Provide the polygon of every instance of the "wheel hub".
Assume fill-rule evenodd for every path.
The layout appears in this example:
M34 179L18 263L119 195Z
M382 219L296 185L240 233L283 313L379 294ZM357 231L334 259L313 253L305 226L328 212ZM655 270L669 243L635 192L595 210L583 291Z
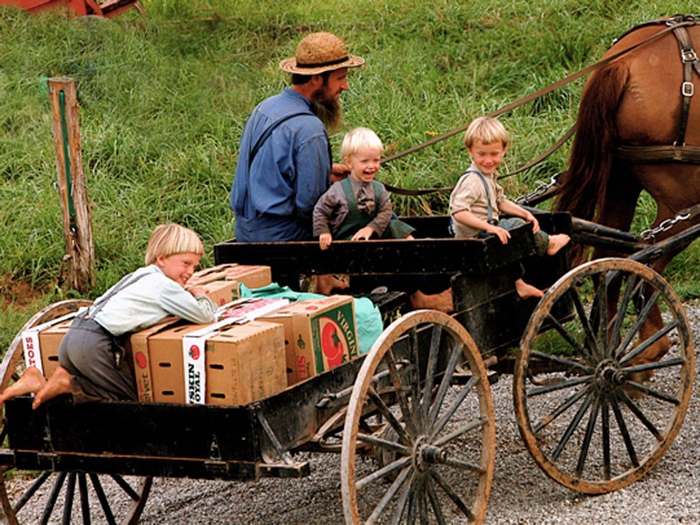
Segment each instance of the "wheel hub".
M447 452L440 447L429 444L427 436L420 436L416 441L413 451L413 463L415 468L420 472L425 472L431 464L436 464L444 462L447 458Z
M595 376L595 382L598 387L602 389L606 389L617 387L625 383L626 380L625 375L618 365L618 363L610 359L603 361L597 366Z

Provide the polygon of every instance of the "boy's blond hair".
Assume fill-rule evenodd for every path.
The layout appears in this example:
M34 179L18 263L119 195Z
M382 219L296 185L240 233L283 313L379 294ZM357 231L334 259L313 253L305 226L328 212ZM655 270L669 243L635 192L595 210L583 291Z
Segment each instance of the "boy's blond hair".
M166 257L177 254L186 253L193 253L203 257L204 249L203 244L197 233L185 227L172 223L157 226L154 230L150 237L145 258L145 265L154 264L159 255Z
M508 146L510 139L509 134L501 122L494 118L490 117L479 117L470 124L465 133L464 144L466 148L471 148L477 140L485 144L491 144L497 142L501 142L504 148Z
M341 157L344 158L354 155L360 148L364 147L378 150L383 152L383 145L381 140L373 130L365 127L359 127L352 130L345 135L341 148Z

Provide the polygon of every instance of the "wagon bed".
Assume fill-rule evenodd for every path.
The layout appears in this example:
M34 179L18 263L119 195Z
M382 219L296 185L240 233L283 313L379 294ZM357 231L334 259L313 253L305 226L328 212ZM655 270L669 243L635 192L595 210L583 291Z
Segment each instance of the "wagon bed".
M398 274L403 278L451 276L456 312L451 316L432 311L417 311L401 316L390 324L368 354L262 400L242 406L171 405L150 403L105 402L75 407L59 398L32 412L29 398L17 398L6 403L6 426L10 447L0 453L3 468L44 471L41 477L56 472L55 493L64 483L85 486L89 477L101 502L100 475L110 475L123 486L128 512L117 517L114 522L135 523L145 503L153 476L251 481L262 477L301 477L309 474L309 465L294 454L301 450L340 453L344 510L347 523L363 523L371 512L411 518L447 514L482 521L486 508L494 466L494 418L489 385L502 372L514 372L516 413L523 440L540 467L552 478L570 488L590 493L613 491L635 481L656 464L673 441L687 409L693 368L692 342L682 308L664 280L645 267L628 260L605 260L569 270L565 252L536 262L534 241L527 225L515 231L508 247L494 239L460 240L446 238L447 217L411 218L421 237L413 241L338 242L322 253L316 243L249 244L232 241L215 246L216 263L270 264L276 281L298 283L301 274L348 273L353 292L381 299L375 288ZM661 402L660 416L647 415L645 406L619 397L627 371L616 363L635 353L629 346L649 307L630 309L641 289L672 318L643 344L650 345L672 333L678 342L659 365L626 365L633 373L673 371L667 385L647 388L648 397ZM647 426L654 442L633 443L624 429L621 437L609 431L630 411L632 424ZM528 282L549 290L543 301L519 299L512 286L524 265ZM602 322L610 284L621 283L622 315L611 317L608 329ZM537 217L545 231L571 233L570 215L542 213ZM542 354L542 337L551 332L562 336L573 354ZM592 406L578 390L581 384L613 394L596 396L596 413L607 422L597 431L598 416L582 419ZM554 451L540 439L570 410L574 421L555 433ZM626 342L619 355L606 356L602 340L618 337ZM590 472L592 441L602 438L600 465ZM19 355L3 360L3 379L15 369ZM0 499L6 509L25 501L12 502L0 484ZM570 392L569 401L551 403L551 393ZM384 498L367 495L367 486L377 488ZM374 458L374 470L366 471L365 455ZM570 322L579 323L583 336L568 328ZM13 520L21 513L19 508L5 511ZM387 303L396 317L396 300ZM124 481L124 476L137 476L136 482ZM123 508L104 502L106 509ZM455 474L467 481L451 481ZM519 345L517 356L508 350ZM48 496L49 515L54 504Z

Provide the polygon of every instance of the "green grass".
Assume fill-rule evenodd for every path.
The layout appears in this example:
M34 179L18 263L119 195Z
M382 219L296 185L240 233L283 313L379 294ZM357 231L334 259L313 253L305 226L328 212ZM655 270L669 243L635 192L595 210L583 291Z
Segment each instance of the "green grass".
M87 174L97 261L95 297L124 273L141 264L149 231L163 221L177 221L200 232L208 252L202 264L213 264L212 245L232 236L233 217L228 207L228 194L236 163L239 136L250 111L261 99L281 91L287 80L276 64L293 53L300 38L311 31L326 30L340 34L353 52L367 58L366 66L350 73L350 91L343 95L346 131L361 124L375 129L393 154L458 127L484 113L498 109L598 60L615 37L639 22L679 12L693 13L692 2L599 0L586 3L574 0L457 2L453 1L285 0L144 0L145 16L132 9L113 20L72 19L60 12L33 15L0 5L0 187L3 240L0 256L0 284L3 313L0 328L0 348L6 348L25 320L45 304L74 295L62 285L63 233L55 182L56 174L46 78L66 75L74 79L78 90L84 167ZM514 138L505 169L515 169L544 151L573 124L583 81L578 81L502 117ZM388 183L411 188L451 186L468 163L459 135L389 164L380 178ZM507 192L515 198L543 182L566 165L567 148L561 149L535 171L505 181ZM691 277L697 270L697 244L668 270L686 298L699 297L700 291ZM400 213L445 213L448 195L443 193L419 198L395 197L395 205ZM645 204L635 227L643 230L653 217L653 207ZM342 132L331 138L337 153Z

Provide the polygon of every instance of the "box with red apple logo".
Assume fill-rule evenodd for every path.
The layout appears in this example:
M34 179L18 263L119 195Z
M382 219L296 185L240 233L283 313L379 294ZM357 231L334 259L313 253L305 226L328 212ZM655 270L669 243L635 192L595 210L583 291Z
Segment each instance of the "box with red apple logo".
M260 320L279 323L285 327L285 346L287 369L287 383L291 386L348 361L359 356L359 343L357 332L353 298L349 296L336 295L322 298L300 301L260 318Z
M263 287L271 284L271 267L265 266L239 265L234 263L220 265L195 272L188 281L188 285L194 285L203 287L206 295L219 306L239 299L241 294L240 285L242 284L252 289Z

